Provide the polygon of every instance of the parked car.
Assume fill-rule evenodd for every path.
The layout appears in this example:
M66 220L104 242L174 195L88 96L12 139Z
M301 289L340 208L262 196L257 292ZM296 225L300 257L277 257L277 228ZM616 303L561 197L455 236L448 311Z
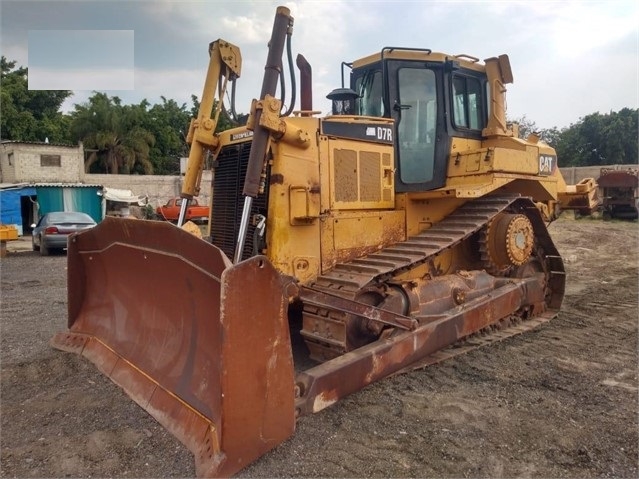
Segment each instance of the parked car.
M32 236L32 243L34 252L39 250L42 256L48 255L53 251L67 248L67 241L70 234L94 227L96 224L95 220L87 214L79 212L51 212L42 216L37 224L32 225L33 229Z
M175 222L178 220L181 207L184 200L185 199L178 197L168 199L166 204L157 208L156 213L159 217L171 222ZM192 198L189 202L185 218L186 221L207 221L209 216L209 206L199 204L196 198Z

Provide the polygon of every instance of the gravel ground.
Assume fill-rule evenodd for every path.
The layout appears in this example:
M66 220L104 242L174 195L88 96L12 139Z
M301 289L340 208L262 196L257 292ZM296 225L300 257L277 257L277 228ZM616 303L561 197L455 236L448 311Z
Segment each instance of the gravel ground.
M580 220L563 217L549 227L566 264L569 284L560 316L536 330L469 353L434 366L381 381L315 415L300 419L295 436L238 474L243 477L595 477L633 478L638 476L637 351L639 232L636 222ZM1 396L0 477L193 477L193 459L188 451L85 359L52 349L48 343L53 334L66 328L66 255L42 257L30 250L30 243L9 244L7 257L1 259L1 311L0 376Z

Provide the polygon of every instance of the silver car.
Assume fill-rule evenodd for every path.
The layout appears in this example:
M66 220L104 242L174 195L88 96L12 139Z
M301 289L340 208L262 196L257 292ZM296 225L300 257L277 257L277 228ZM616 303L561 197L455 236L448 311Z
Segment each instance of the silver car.
M73 233L94 227L96 224L92 217L87 214L79 212L51 212L42 216L36 225L32 225L33 229L32 236L32 243L34 252L39 250L42 256L48 255L53 251L67 248L67 240L69 235Z

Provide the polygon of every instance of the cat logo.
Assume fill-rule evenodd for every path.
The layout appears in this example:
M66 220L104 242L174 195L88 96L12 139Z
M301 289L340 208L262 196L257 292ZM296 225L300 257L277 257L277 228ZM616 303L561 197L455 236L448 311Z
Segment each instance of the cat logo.
M253 131L249 130L243 132L231 135L231 141L235 141L237 140L249 138L253 136Z
M547 176L552 174L556 167L556 156L552 155L539 155L539 174L543 176Z

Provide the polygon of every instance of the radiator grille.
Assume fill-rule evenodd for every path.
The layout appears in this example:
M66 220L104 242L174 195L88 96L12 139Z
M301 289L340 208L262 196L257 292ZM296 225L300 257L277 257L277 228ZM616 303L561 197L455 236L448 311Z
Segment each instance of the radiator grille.
M242 193L251 145L251 141L226 146L221 149L214 166L213 183L211 237L211 242L218 247L232 260L237 241L244 202L244 197ZM251 218L258 213L267 217L269 169L267 172L266 191L252 200ZM255 227L250 220L242 256L243 260L254 255L254 237Z

